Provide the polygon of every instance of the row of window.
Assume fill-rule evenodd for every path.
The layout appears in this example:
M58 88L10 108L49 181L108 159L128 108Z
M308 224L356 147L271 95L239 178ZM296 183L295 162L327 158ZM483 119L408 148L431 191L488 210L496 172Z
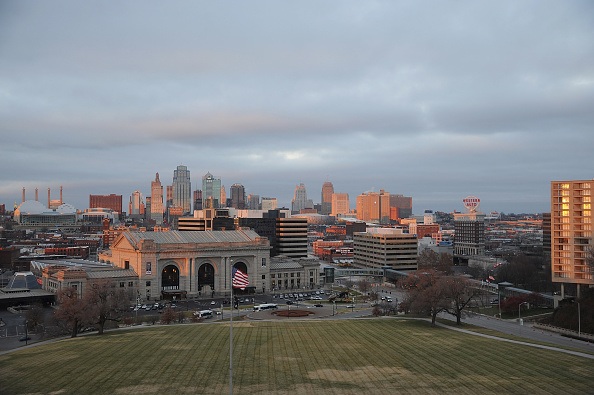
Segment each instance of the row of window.
M282 278L284 274L285 279L289 277L289 273L280 273L276 274L277 278ZM294 273L293 271L291 274L290 272L290 277L296 277L300 277L301 272ZM271 278L275 278L275 274L271 274ZM296 276L295 275L296 273Z

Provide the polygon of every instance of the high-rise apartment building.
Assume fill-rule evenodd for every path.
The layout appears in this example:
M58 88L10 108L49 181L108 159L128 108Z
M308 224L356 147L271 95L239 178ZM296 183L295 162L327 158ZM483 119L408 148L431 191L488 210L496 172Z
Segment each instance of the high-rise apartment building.
M163 196L163 188L159 178L159 173L156 173L155 180L151 182L151 199L150 214L151 220L155 221L157 225L161 225L163 222L164 211Z
M208 198L213 198L214 207L212 208L217 208L221 206L224 206L226 202L221 202L221 179L214 177L211 173L207 172L207 174L202 177L202 204L203 208L207 207L206 202Z
M292 213L300 213L304 209L313 209L314 205L312 200L307 198L307 194L305 186L303 183L301 183L295 187L294 197L292 200L292 207L291 209Z
M232 185L230 189L231 199L231 207L238 209L245 209L246 207L245 201L246 199L245 193L245 189L243 185L237 183Z
M173 192L173 206L176 207L181 208L183 213L188 213L192 211L192 204L191 197L192 191L191 187L190 172L185 165L179 165L174 172L172 188Z
M569 180L567 181L551 181L551 259L552 281L561 284L561 293L564 298L566 284L572 284L576 285L576 296L580 297L580 289L584 286L594 286L593 268L588 265L588 260L592 253L593 243L592 216L592 204L594 180Z
M413 235L404 233L402 229L386 228L368 228L366 232L353 233L353 259L354 265L360 267L375 268L390 267L397 270L417 270L417 238Z
M390 220L390 194L382 189L378 192L367 192L357 196L356 202L357 218L362 221L383 224L389 224Z
M122 195L111 194L109 195L90 195L89 200L89 208L108 208L120 214L122 213Z
M349 195L346 193L332 193L332 201L331 205L332 209L331 211L331 215L337 217L341 215L345 215L349 214L350 210Z
M321 194L321 215L327 215L331 214L332 210L332 196L334 192L333 184L329 181L325 181L322 187Z

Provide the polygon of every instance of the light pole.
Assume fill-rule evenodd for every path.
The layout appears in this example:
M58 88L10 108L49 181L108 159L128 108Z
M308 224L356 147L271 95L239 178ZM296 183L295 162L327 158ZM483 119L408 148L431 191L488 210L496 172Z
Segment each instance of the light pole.
M581 338L581 315L580 306L580 302L577 302L578 310L578 338Z
M518 307L518 311L519 323L521 325L523 325L523 323L521 319L521 306L525 304L528 306L529 306L529 303L527 302L521 302Z

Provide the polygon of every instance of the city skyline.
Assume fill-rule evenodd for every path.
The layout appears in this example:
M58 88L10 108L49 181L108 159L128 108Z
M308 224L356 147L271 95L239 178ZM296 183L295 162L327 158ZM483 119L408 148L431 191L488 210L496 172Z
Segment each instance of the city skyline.
M356 196L369 190L412 196L415 215L426 209L449 212L464 209L461 199L472 194L480 198L483 212L550 212L550 181L560 179L592 179L591 158L594 117L594 5L589 2L444 2L402 3L357 2L323 3L316 2L236 4L232 7L208 2L154 2L110 4L71 2L34 3L4 2L0 14L0 202L10 209L20 202L23 186L31 200L35 189L57 191L63 185L65 202L82 209L89 204L89 194L121 194L125 201L136 190L150 197L150 184L158 171L163 185L171 185L173 172L180 163L188 167L194 187L208 171L222 180L222 185L243 184L246 193L278 198L278 206L290 207L295 186L303 183L317 204L324 181L332 181L336 193L349 193L352 207Z

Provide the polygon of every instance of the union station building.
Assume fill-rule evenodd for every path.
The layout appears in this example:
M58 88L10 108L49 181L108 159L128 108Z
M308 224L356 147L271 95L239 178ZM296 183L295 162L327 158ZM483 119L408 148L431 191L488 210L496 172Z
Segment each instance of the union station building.
M138 298L145 300L179 299L203 296L213 297L229 295L231 291L232 269L234 267L248 274L250 286L244 290L233 290L234 293L270 292L270 244L267 238L261 237L252 230L227 230L223 231L173 231L157 232L127 231L118 236L108 251L98 255L100 261L112 264L123 269L132 269L138 276Z

